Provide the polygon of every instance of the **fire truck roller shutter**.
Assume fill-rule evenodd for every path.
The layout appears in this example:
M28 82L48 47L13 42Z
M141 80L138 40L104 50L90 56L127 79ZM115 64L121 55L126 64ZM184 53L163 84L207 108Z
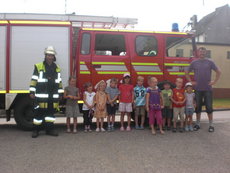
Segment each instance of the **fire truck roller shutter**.
M34 65L43 61L45 56L44 55L44 50L47 46L51 45L55 47L57 53L56 58L56 64L60 65L61 71L61 76L63 80L63 85L66 86L69 74L70 52L70 30L68 26L32 26L15 26L17 25L11 27L11 45L10 49L11 61L10 65L11 69L10 78L10 91L30 90L29 88L32 72L33 74ZM28 94L20 94L25 98L21 98L16 101L14 109L14 116L17 123L19 127L25 130L29 130L32 126L33 114L32 110L33 104L30 98L27 98Z
M1 56L0 61L0 94L3 93L5 93L6 88L5 87L6 83L5 79L6 65L6 26L0 26L0 46L1 44L0 49L0 58Z

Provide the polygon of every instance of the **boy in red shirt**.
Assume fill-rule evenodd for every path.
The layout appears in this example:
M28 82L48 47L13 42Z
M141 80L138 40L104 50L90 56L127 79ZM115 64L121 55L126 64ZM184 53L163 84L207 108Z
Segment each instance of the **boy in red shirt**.
M173 123L173 132L175 132L177 131L176 124L178 119L178 115L180 118L180 127L179 131L182 132L184 131L184 116L185 100L186 102L185 95L185 91L183 87L182 89L183 83L183 79L181 78L177 78L176 81L176 88L173 89L173 95L171 99L173 103L173 118L174 122Z
M133 85L130 84L130 78L131 78L129 73L125 73L123 76L123 80L121 85L119 85L120 94L119 99L120 103L119 104L119 110L121 113L121 117L120 122L121 120L121 126L120 130L123 131L124 131L124 118L126 112L127 114L128 120L128 124L126 130L129 131L131 130L130 123L131 125L131 120L132 104L134 100L134 96L133 89L134 89Z

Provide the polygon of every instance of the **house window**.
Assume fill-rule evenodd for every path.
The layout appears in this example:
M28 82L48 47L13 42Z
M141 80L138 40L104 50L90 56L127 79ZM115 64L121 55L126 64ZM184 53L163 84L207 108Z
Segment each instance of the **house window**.
M139 57L140 56L156 56L158 52L157 47L158 47L157 43L157 39L153 36L137 36L136 39L136 51Z
M183 57L184 54L184 50L182 49L176 49L176 57Z
M86 33L84 33L82 37L81 52L81 54L86 55L90 53L90 34Z
M207 50L206 52L206 56L207 58L211 58L211 50Z
M190 57L191 57L195 56L193 54L193 50L190 50Z
M126 52L125 39L123 35L119 35L105 34L96 34L95 43L95 54L98 55L116 56L125 56L126 54Z
M230 59L230 51L227 51L227 59Z

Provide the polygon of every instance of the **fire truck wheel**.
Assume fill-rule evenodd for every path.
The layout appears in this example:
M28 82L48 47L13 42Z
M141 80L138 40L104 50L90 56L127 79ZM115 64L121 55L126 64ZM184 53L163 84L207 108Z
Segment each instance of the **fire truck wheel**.
M17 102L14 109L14 117L18 127L23 130L32 130L33 126L32 122L33 116L33 107L32 100L28 97L30 96L26 96L21 98L17 101Z

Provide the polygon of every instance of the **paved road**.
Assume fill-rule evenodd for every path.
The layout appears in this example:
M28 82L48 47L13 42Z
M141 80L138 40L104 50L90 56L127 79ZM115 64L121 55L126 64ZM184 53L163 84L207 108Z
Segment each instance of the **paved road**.
M14 124L10 123L4 123L1 118L0 133L0 173L58 173L127 173L185 173L208 173L212 172L219 173L229 173L230 167L230 111L216 113L215 132L211 133L207 132L208 125L204 115L202 123L202 128L199 132L177 133L168 132L164 135L157 134L153 137L148 129L142 131L132 130L132 132L122 132L118 131L112 132L98 133L94 132L86 134L82 131L77 134L69 134L65 133L65 126L58 123L57 128L60 133L60 137L50 137L43 134L36 139L30 137L31 133L18 130ZM83 128L80 124L79 128Z

